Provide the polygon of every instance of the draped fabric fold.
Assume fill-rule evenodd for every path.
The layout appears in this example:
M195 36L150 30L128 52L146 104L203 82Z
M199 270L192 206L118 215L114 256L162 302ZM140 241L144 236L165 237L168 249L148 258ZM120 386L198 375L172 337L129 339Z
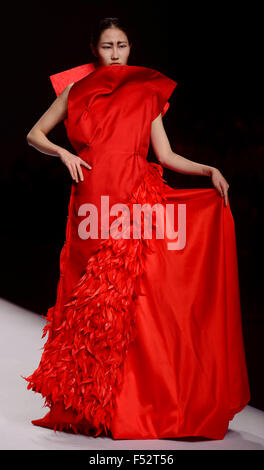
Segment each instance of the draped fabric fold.
M111 428L111 421L114 411L114 403L115 395L122 382L122 365L125 359L130 342L134 340L136 333L136 321L134 317L134 305L138 295L145 295L138 291L138 279L143 275L145 251L151 251L148 239L141 238L133 239L133 224L130 217L126 220L129 224L128 234L132 238L111 238L118 235L118 228L114 229L87 261L85 272L73 290L69 300L64 306L64 319L59 327L54 328L53 323L54 309L50 309L47 323L43 331L43 338L51 329L51 333L45 345L40 364L34 373L25 379L29 382L28 388L45 396L45 406L61 410L58 423L53 423L54 429L64 430L73 429L76 433L80 428L88 434L95 430L95 437L103 432L108 433ZM145 174L141 183L135 190L127 206L131 215L133 212L133 204L155 203L165 201L161 167L152 162ZM74 423L65 422L64 412L68 418L67 410L74 414ZM49 417L37 422L52 425L50 420L54 412Z

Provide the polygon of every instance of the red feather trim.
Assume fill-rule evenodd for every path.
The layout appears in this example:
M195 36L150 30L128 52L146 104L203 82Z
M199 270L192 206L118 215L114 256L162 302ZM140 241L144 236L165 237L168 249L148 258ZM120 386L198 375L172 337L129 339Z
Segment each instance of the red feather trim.
M110 235L109 239L103 240L96 252L88 260L85 272L74 289L68 303L64 305L64 320L46 342L39 366L32 375L24 379L29 382L27 388L40 393L45 397L45 406L51 407L61 404L76 418L67 423L54 422L53 429L68 430L87 434L88 429L95 429L95 437L105 431L106 435L110 429L115 405L115 396L122 384L122 367L129 345L136 337L136 319L134 315L134 303L138 295L145 295L139 292L138 282L144 271L144 253L150 249L148 238L113 239ZM140 184L134 192L128 204L132 215L132 203L145 204L163 203L166 199L162 175L164 170L156 163L148 163L148 168ZM43 330L43 338L52 328L53 307L48 310L47 323Z

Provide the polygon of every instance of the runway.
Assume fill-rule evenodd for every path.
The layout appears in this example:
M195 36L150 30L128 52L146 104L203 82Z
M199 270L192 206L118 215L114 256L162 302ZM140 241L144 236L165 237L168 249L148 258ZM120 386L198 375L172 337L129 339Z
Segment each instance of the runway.
M236 415L230 423L228 432L222 441L197 438L166 439L150 440L113 440L107 437L90 437L60 432L56 433L52 430L33 426L30 421L44 416L49 408L43 408L44 399L38 394L28 390L26 381L22 379L21 375L27 376L33 372L38 365L46 338L41 339L45 319L40 316L3 299L0 299L0 326L1 330L0 361L1 386L0 391L0 450L7 450L123 450L130 449L155 450L159 449L174 450L264 450L264 412L249 406Z

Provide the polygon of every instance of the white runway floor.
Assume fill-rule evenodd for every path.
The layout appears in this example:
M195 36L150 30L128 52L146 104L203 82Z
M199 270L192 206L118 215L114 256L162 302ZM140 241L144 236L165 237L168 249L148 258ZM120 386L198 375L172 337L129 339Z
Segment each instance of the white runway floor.
M48 412L48 408L43 408L44 399L40 395L27 389L27 382L19 376L29 376L38 365L46 338L41 339L45 319L38 315L30 312L0 298L0 316L1 340L0 361L1 365L0 374L1 379L0 396L0 450L7 450L103 450L121 450L125 449L146 450L241 450L264 450L264 412L248 406L238 414L230 423L228 432L223 440L204 440L196 438L145 440L113 440L107 437L97 438L60 432L55 433L49 429L33 426L30 420L42 417Z

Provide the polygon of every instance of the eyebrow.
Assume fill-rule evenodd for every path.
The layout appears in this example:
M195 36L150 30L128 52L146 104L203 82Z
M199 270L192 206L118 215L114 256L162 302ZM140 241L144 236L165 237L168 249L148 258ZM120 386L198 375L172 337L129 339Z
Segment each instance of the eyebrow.
M113 42L109 42L111 41L107 42L103 42L100 44L113 44ZM118 43L127 43L127 41L118 41Z

